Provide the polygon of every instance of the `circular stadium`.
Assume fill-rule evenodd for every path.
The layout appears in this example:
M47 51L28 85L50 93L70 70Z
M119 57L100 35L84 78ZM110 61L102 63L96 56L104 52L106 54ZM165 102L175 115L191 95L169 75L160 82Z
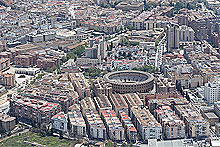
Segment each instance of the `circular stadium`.
M109 73L104 76L104 80L108 82L112 85L112 90L115 92L123 94L124 93L133 93L138 92L142 93L147 92L153 89L154 85L154 77L150 74L145 72L132 70L125 70L123 71L118 71Z

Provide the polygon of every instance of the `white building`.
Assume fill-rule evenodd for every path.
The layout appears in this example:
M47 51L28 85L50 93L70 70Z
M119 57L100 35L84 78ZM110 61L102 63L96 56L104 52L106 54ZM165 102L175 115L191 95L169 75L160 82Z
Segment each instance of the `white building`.
M162 134L162 128L161 124L157 122L157 121L154 117L147 108L142 109L139 107L134 107L131 109L132 119L132 120L136 126L137 129L139 133L142 138L142 140L146 142L149 139L160 139Z
M190 42L194 41L194 33L195 33L193 29L192 28L185 25L183 25L179 27L179 41L182 42Z
M68 117L70 124L69 122L71 130L71 131L70 135L74 137L79 137L86 136L86 124L80 111L78 110L76 110L72 112L68 112Z
M61 112L53 116L51 120L52 122L52 129L55 131L60 132L58 131L67 132L67 118L66 114L63 113L65 112Z
M215 102L220 100L220 77L216 77L214 81L206 83L204 87L204 96L205 98L208 102L208 104L213 104Z
M105 140L107 136L106 129L104 124L98 112L99 111L97 111L91 110L93 111L89 111L85 113L85 119L88 129L88 133L90 138L97 139L103 139Z

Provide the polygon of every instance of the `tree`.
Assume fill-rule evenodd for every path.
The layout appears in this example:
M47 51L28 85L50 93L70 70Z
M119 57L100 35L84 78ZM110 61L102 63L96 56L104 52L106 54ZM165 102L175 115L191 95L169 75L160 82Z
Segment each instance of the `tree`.
M47 125L44 123L42 125L41 123L40 130L40 135L41 137L45 137L48 133Z
M59 138L62 139L63 139L63 131L59 131Z
M127 145L124 141L121 146L122 147L127 147Z
M106 142L106 147L114 147L114 142L112 140L108 140L107 144Z
M120 42L120 45L125 46L130 46L130 41L125 37L123 37Z

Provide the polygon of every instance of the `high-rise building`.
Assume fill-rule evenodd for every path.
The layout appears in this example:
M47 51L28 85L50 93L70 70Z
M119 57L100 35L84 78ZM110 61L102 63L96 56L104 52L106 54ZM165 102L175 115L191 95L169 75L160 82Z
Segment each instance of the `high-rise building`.
M208 103L209 104L213 104L215 102L220 100L220 77L216 77L214 81L206 83L204 87L204 96Z
M93 59L104 59L106 57L106 53L107 47L106 41L104 41L104 37L102 36L101 36L97 38L90 38L89 43L89 48L88 46L85 50L85 57Z
M173 49L178 49L179 47L179 26L177 24L171 23L171 24L167 26L167 31L166 35L167 39L167 51L169 52Z
M194 41L194 33L195 33L193 29L192 28L185 25L183 25L179 27L179 41L182 42L189 42Z
M180 15L182 16L178 16L178 24L181 25L188 25L188 17L184 15Z

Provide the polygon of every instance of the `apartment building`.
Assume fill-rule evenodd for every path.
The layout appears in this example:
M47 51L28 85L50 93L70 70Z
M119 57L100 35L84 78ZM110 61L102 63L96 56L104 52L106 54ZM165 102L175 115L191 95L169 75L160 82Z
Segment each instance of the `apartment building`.
M220 87L220 77L215 77L215 80L211 82L206 83L204 87L204 97L207 101L209 105L214 103L215 102L220 100L220 93L219 95Z
M139 94L133 93L126 93L128 94L123 94L123 98L124 98L128 105L128 113L131 118L131 108L134 107L140 107L144 106L144 105L139 96L137 95Z
M52 129L53 131L58 133L61 132L67 132L67 123L68 123L67 119L67 115L65 114L63 113L65 112L61 112L55 115L51 118L52 125Z
M107 129L107 132L110 139L116 141L120 141L124 140L124 129L120 121L116 115L117 114L113 111L115 110L105 110L101 112L101 117L103 120Z
M159 77L158 79L157 77L156 86L156 91L157 93L164 92L172 92L176 90L176 83L170 79L169 78Z
M132 122L131 119L125 111L119 111L119 118L122 123L122 124L124 128L127 139L132 142L136 142L137 138L137 131Z
M179 27L179 41L182 42L190 42L194 41L194 33L195 33L193 29L192 28L185 25L183 25Z
M10 68L10 59L8 58L1 58L0 61L0 71L2 72Z
M39 56L36 52L28 52L26 53L18 54L18 55L14 57L14 64L18 67L28 67L37 65L37 63Z
M0 85L6 86L7 88L11 88L15 86L16 84L15 78L15 74L9 74L11 73L6 74L2 73L0 75Z
M209 136L209 129L210 125L208 121L209 120L204 119L199 112L197 112L196 108L190 104L186 104L188 105L175 105L174 107L175 113L179 115L180 119L182 119L184 122L186 126L186 131L188 136L192 138L204 138Z
M159 107L159 109L155 110L155 114L156 118L157 119L159 123L161 123L163 130L163 134L165 138L170 139L184 138L185 136L185 125L183 121L181 120L180 119L171 108L170 106L161 106L163 107Z
M46 91L42 90L44 88L48 88L50 86L49 81L45 80L44 82L48 81L47 86L44 86L38 87L39 89L32 88L28 88L21 92L20 95L23 97L32 98L36 99L43 100L54 103L59 103L61 106L62 111L66 113L67 112L69 107L78 101L79 96L78 96L77 92L73 91L69 91L64 88L64 85L63 87L61 86L65 83L60 83L61 88L57 85L55 86L54 84L53 90L49 91L51 90L47 89Z
M91 96L90 91L90 86L83 74L84 73L69 73L69 79L72 83L75 89L78 93L80 98L89 97Z
M131 110L132 114L132 118L131 118L137 130L141 137L144 142L147 142L148 139L160 139L162 135L162 128L161 124L157 122L157 121L154 117L150 112L148 109L144 108L143 109L139 107L133 107Z
M89 137L93 139L101 139L105 140L107 137L106 129L104 124L98 112L99 111L93 110L86 112L85 115L85 119L87 127Z
M79 111L80 111L80 106L77 104L73 104L73 105L69 107L68 112Z
M95 104L94 103L92 99L93 98L87 97L83 99L80 101L80 107L83 114L83 115L87 112L89 111L96 110Z
M159 93L157 94L149 94L145 95L145 101L146 101L145 103L148 107L151 112L154 113L154 109L155 110L162 106L167 105L165 106L170 106L172 108L176 105L185 105L189 103L187 99L181 95L180 95L176 93Z
M125 110L128 114L128 105L123 97L123 95L121 94L113 94L109 97L111 98L109 98L114 110L115 110L115 111L118 116L118 112L122 110Z
M94 97L95 104L97 109L99 112L100 113L102 112L100 111L107 110L112 110L112 106L107 96L105 95L99 95L98 97Z
M167 44L168 52L172 51L174 49L178 49L179 47L179 26L176 24L173 23L167 26L167 34L166 32L167 40Z
M101 94L103 94L109 97L112 93L112 85L105 81L99 80L95 80L93 83L93 89L96 97L97 96Z
M57 67L59 63L60 59L56 57L40 57L37 61L37 67L41 69L47 70L48 68Z
M75 111L73 107L72 107L71 111L72 109L73 111L68 112L68 123L70 130L70 135L73 137L79 137L86 136L86 124L81 112L79 111L81 110L77 110L78 108L75 109Z
M55 103L51 103L46 101L33 99L29 99L27 98L23 99L19 98L21 99L11 99L10 102L10 114L15 117L20 121L36 126L40 127L41 124L45 123L47 124L51 122L51 118L55 115L61 111L61 107L59 104Z
M0 113L0 130L4 132L8 132L13 130L16 126L16 118L14 117L10 117L10 116L6 114Z

